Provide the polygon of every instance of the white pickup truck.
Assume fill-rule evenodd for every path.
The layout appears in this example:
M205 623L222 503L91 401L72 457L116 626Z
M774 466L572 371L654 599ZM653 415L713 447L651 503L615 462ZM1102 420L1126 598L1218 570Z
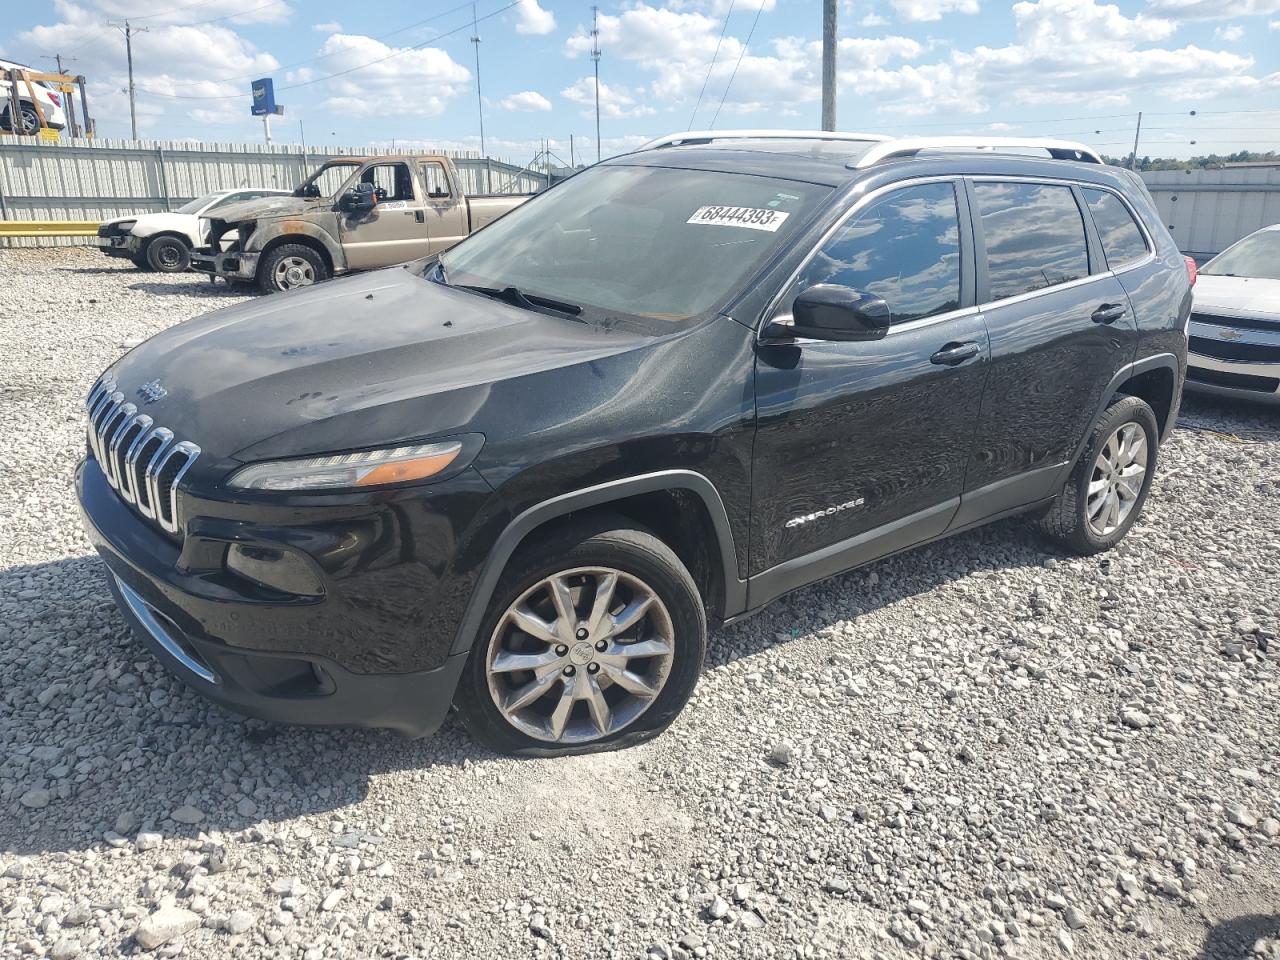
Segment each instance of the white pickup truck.
M107 256L130 259L138 268L170 273L183 271L189 268L191 250L205 244L207 221L201 220L217 209L231 204L273 196L289 196L289 191L263 188L243 188L213 192L190 201L173 211L133 215L116 218L99 225L98 236L103 242L99 248Z
M343 273L392 265L443 251L527 200L529 195L466 196L451 159L440 155L336 158L325 163L287 197L276 197L225 206L206 213L205 246L191 255L192 268L232 282L254 282L264 292L281 291L312 284Z

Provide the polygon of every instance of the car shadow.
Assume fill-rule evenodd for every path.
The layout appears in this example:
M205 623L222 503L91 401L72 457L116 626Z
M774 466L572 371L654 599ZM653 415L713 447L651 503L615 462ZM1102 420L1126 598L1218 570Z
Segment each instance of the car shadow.
M3 742L22 745L0 767L0 782L12 784L5 799L19 815L0 818L0 850L13 854L78 850L100 843L121 813L132 813L141 827L179 836L249 828L265 814L275 821L331 812L361 803L378 774L406 769L461 766L496 755L473 741L453 717L433 736L414 742L385 731L284 726L242 717L209 702L170 675L132 632L113 604L100 559L89 555L0 571L0 598L19 597L16 616L0 626L0 638L9 654L0 723ZM760 613L751 623L714 631L706 669L713 669L846 618L913 596L992 564L1040 564L1047 558L1023 526L1008 521L800 590ZM168 814L185 804L199 808L204 817L194 825L177 824ZM21 809L21 796L32 790L50 790L48 804L35 809ZM868 586L869 570L882 570L878 586Z
M1269 954L1256 954L1253 947L1261 940L1280 940L1280 914L1247 914L1219 922L1211 928L1197 956L1197 960L1261 960Z
M174 279L168 282L144 281L129 284L128 289L160 296L188 296L242 298L256 295L258 291L250 285L233 285L226 283L211 282L204 274L193 274L188 282L187 278L178 279L178 275L173 274Z

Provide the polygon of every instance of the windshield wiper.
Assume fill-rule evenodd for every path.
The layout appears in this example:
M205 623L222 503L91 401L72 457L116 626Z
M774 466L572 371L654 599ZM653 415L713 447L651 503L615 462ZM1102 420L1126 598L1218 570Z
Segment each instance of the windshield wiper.
M527 294L512 286L501 288L478 285L458 284L455 288L468 290L503 301L524 309L536 310L540 307L571 316L579 316L582 312L582 307L576 304L534 294Z

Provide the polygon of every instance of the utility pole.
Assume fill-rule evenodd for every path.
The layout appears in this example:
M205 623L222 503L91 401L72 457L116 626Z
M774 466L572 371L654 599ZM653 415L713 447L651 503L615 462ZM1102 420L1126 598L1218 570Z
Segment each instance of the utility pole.
M138 140L135 94L131 40L134 33L146 32L148 28L133 28L128 20L121 22L109 22L110 25L122 30L126 43L128 78L128 87L131 121L131 133L134 140Z
M1133 151L1130 165L1130 169L1136 171L1138 162L1137 159L1142 118L1142 112L1138 112Z
M66 98L65 107L72 138L79 138L80 132L74 106L74 96L63 89L62 93ZM63 63L62 54L58 53L51 57L46 55L43 59L56 61L57 73L67 76ZM75 58L69 58L67 62L76 62Z
M483 101L481 91L481 82L479 45L481 41L478 31L478 23L476 11L476 5L473 1L473 35L471 39L475 47L476 78L480 133L480 151L482 157L486 156L483 114Z
M601 53L599 48L598 7L593 5L593 25L591 33L593 46L591 55L594 64L595 106L596 139L597 149L597 162L601 161L600 108L599 64Z
M834 131L836 127L836 46L837 24L837 0L823 0L822 80L822 113L821 126L824 131Z

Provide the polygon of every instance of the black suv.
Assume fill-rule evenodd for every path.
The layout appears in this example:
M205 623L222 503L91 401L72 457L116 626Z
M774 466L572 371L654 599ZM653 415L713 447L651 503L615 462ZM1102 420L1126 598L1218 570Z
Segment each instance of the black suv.
M78 499L122 611L167 666L204 695L240 711L281 721L387 727L418 736L436 730L453 704L472 733L499 750L530 754L593 750L641 742L668 726L689 698L703 661L708 627L740 618L788 592L875 559L1014 513L1034 513L1054 540L1082 554L1111 548L1136 521L1151 483L1159 442L1173 427L1186 366L1189 273L1139 179L1075 145L1050 143L1047 158L922 141L879 141L829 135L717 136L670 139L593 167L544 193L441 256L219 311L175 326L138 346L103 374L89 396L89 453L77 472Z

